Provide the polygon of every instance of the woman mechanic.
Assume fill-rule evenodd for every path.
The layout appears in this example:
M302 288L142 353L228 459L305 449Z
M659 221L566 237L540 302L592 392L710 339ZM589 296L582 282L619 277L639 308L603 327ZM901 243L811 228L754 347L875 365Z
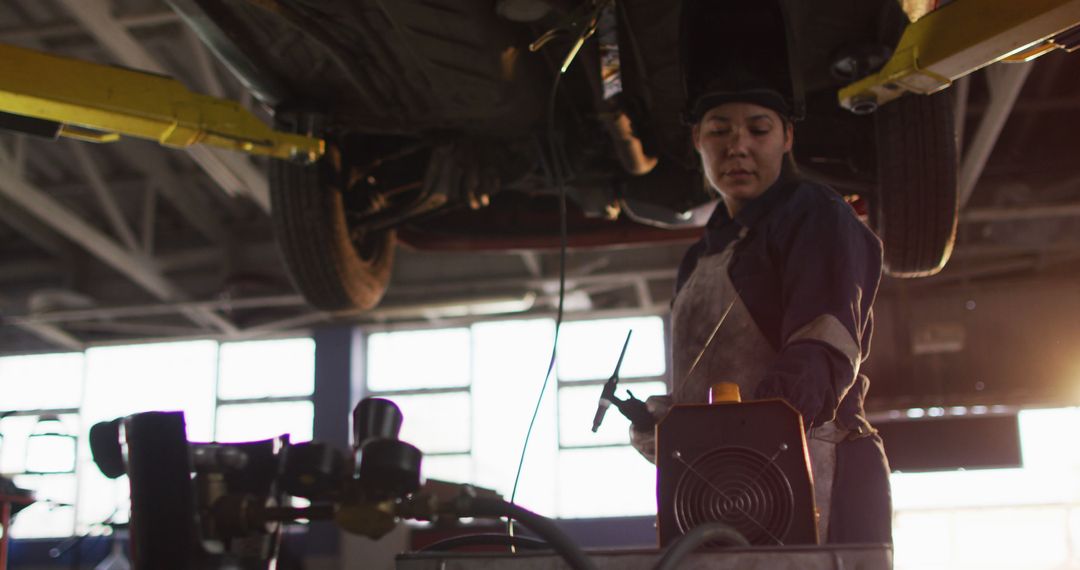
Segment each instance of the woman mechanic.
M805 425L819 515L819 535L825 543L891 542L891 504L887 463L879 436L864 417L863 404L869 381L858 370L869 349L872 327L871 309L881 276L882 253L880 242L838 194L826 186L798 178L790 154L794 135L789 103L779 92L766 88L734 91L704 90L689 109L693 141L708 183L722 198L707 224L703 237L688 250L677 273L677 292L672 306L673 392L668 396L650 398L646 405L660 419L672 403L706 403L711 382L737 382L745 399L783 398L801 413ZM631 429L632 444L654 463L654 435Z

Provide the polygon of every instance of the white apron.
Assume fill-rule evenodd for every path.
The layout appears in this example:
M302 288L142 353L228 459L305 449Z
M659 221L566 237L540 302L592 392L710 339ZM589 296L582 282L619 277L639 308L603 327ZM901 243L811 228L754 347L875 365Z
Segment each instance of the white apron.
M777 360L777 353L757 326L731 281L728 270L735 246L739 240L735 240L719 253L700 257L695 270L676 297L672 308L673 384L673 404L707 403L709 386L718 382L733 382L738 384L743 399L752 399L759 383ZM836 445L847 437L849 432L830 422L810 430L807 440L817 508L819 541L823 543L828 539L828 525L835 467ZM701 357L689 378L687 375L699 353ZM716 325L726 310L728 315L718 329ZM715 336L703 354L702 350L715 330Z

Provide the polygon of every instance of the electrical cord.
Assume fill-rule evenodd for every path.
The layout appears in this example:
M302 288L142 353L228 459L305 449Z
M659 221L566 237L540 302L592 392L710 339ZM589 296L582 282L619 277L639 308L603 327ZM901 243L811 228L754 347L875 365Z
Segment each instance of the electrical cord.
M677 539L668 546L654 568L658 570L670 570L678 567L685 557L704 544L715 541L723 542L727 546L750 546L749 542L744 535L726 523L716 522L711 522L699 525Z
M555 138L555 110L559 85L563 76L575 58L582 44L595 30L595 25L587 25L582 29L555 75L549 95L548 101L546 126L549 151L551 159L551 169L554 175L559 197L560 237L559 270L559 289L555 329L552 349L548 367L529 423L516 472L509 503L514 505L529 441L556 361L559 335L564 314L566 259L568 237L566 195L566 190ZM508 521L508 535L513 536L513 520Z
M559 277L559 289L554 340L551 355L543 383L528 428L517 470L510 502L514 501L529 440L548 384L556 362L558 339L564 311L565 283L565 262L567 246L567 232L566 193L561 169L555 152L554 131L554 122L553 118L556 96L562 74L557 74L550 93L549 102L548 140L552 161L551 169L554 175L559 194L560 236Z
M549 150L551 157L551 169L554 175L559 194L560 240L559 267L559 288L555 329L552 349L548 367L529 423L516 472L509 503L514 504L531 435L556 362L559 335L564 314L566 254L568 237L566 205L566 192L561 169L556 151L554 123L555 102L562 73L557 73L549 95L548 118L547 126ZM512 518L508 523L508 535L514 537Z

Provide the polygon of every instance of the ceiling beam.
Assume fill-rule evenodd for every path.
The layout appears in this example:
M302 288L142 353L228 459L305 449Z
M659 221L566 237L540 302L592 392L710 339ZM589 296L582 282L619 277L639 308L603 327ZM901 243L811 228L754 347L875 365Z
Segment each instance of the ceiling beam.
M1035 130L1046 119L1041 113L1020 113L1018 108L1027 101L1037 101L1062 91L1061 84L1064 67L1071 59L1067 57L1059 57L1066 54L1055 54L1055 57L1040 58L1036 69L1034 69L1026 84L1024 98L1016 100L1011 113L1016 122L1011 125L1008 140L1003 142L998 156L1010 161L1017 157L1030 154L1029 150L1033 141L1042 139Z
M227 95L215 68L213 60L206 46L190 27L184 25L183 34L187 44L193 55L202 85L208 95L219 98L225 98Z
M959 243L954 251L954 259L1003 258L1010 257L1080 252L1080 240L1071 239L1066 241L1056 241L1052 243L1037 244L1007 243Z
M983 279L1020 272L1038 271L1053 266L1073 262L1080 258L1080 251L1043 254L1036 254L1023 259L1016 259L975 264L943 272L931 277L920 279L919 286L937 286L950 283L962 282L974 279Z
M8 136L2 138L10 141L10 145L0 144L0 164L3 164L11 168L21 176L25 170L26 162L26 135L12 133Z
M16 166L15 154L13 149L9 150L4 142L6 139L16 140L17 135L11 135L13 136L0 138L0 163L9 166Z
M954 82L952 89L954 96L954 129L957 145L957 153L961 154L964 147L964 137L966 124L967 112L969 105L970 83L970 75L966 75Z
M542 274L542 265L539 252L530 250L523 250L518 253L529 274L534 277L540 277Z
M642 278L635 281L634 285L638 300L639 306L643 307L650 307L654 305L654 303L651 292L649 288L649 284L647 280Z
M265 175L249 161L248 157L238 153L198 144L184 150L212 180L229 196L247 195L263 212L270 213L270 204L269 185Z
M55 257L67 261L73 257L74 249L69 242L65 241L56 231L31 216L27 216L25 211L10 200L0 195L0 221L28 239L38 247Z
M105 0L58 0L93 37L122 64L132 68L164 75L171 75L167 69L144 47L134 37L111 13L110 4ZM246 156L228 151L198 145L185 150L193 160L229 195L245 194L265 212L269 212L270 205L268 184L265 175L253 166Z
M82 351L87 347L82 341L56 326L51 324L30 322L28 323L18 323L15 325L23 330L40 338L54 345L73 351Z
M969 210L960 214L960 221L965 223L1009 221L1080 217L1080 203L1065 204L1004 207L988 207Z
M24 41L38 41L57 38L86 35L86 30L77 23L68 21L61 21L35 25L21 25L16 27L0 29L0 41L8 43ZM117 16L116 21L123 26L130 29L174 24L180 22L179 16L173 10L160 10L154 12Z
M972 138L965 151L960 167L958 187L958 201L960 211L965 207L984 168L1025 82L1032 68L1032 62L1025 63L1000 63L986 68L986 73L990 95L990 102Z
M87 180L115 234L129 250L138 250L138 240L124 216L114 194L102 175L100 170L91 158L83 142L67 141L68 150L73 154L79 166Z
M170 75L164 66L138 42L127 28L112 16L112 3L108 0L58 0L59 4L65 7L83 29L109 52L126 66L163 75Z
M6 260L0 264L0 286L7 286L14 283L26 283L35 281L50 280L54 282L66 278L70 270L68 263L57 260L47 260L36 256L32 259Z
M168 162L160 149L152 148L142 141L126 145L121 150L134 166L156 184L162 195L195 229L214 244L221 245L228 241L229 233L221 219L220 213L201 200L192 184L182 182Z
M435 282L421 283L413 282L397 283L389 290L388 299L401 304L405 297L412 296L423 298L482 290L489 291L500 291L533 290L554 291L557 295L559 280L558 275L549 277L531 277L487 278L478 283L476 279L442 280ZM639 280L668 280L676 278L676 267L648 268L582 275L566 276L568 290L573 286L588 286L599 283L608 283L619 286L631 286Z
M191 301L153 305L139 305L60 310L39 314L9 317L11 322L26 323L66 323L82 321L106 320L180 314L186 311L201 310L237 310L261 308L305 308L307 303L298 295L276 295L269 296L235 299L222 299L207 301Z
M140 233L141 239L141 249L144 254L149 256L153 254L155 243L155 235L157 212L157 199L158 191L157 186L151 185L146 188L142 205Z
M1080 110L1080 101L1075 96L1060 94L1033 97L1026 96L1015 103L1012 111L1014 115L1068 112ZM987 102L970 102L965 109L966 118L974 118L984 114L989 106Z
M154 257L155 267L166 275L178 272L219 271L219 267L224 264L229 255L235 255L273 268L279 272L278 249L274 242L235 243L230 249L231 254L223 247L201 247L160 254ZM64 277L70 269L62 257L60 260L47 260L42 257L34 260L22 259L8 259L0 260L0 286L6 283L34 280L54 280ZM32 222L47 230L50 234L54 232L24 212L20 215L22 220ZM0 204L1 209L6 203L13 209L18 207L4 199ZM92 280L96 274L87 273L87 277ZM59 236L55 236L58 241L65 242ZM14 212L23 212L20 208ZM72 257L76 250L72 249Z
M0 168L0 194L5 196L70 240L86 249L104 262L131 279L160 300L168 302L183 301L187 299L186 294L163 275L150 257L126 249L43 192L5 168ZM228 334L235 334L238 330L232 323L212 311L204 309L194 309L183 313L198 324L216 328Z
M160 324L96 321L98 322L72 322L65 325L68 329L83 331L127 335L157 337L198 335L202 330L189 326L180 326Z

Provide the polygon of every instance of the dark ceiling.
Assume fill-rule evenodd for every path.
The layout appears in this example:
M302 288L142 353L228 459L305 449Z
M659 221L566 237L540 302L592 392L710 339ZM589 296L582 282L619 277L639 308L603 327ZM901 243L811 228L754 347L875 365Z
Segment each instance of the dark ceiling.
M79 349L96 344L168 338L210 337L240 339L286 334L327 322L449 322L466 310L484 312L503 302L532 314L551 314L557 298L558 252L520 251L482 254L400 251L388 295L379 309L360 315L327 315L307 308L291 286L274 243L267 210L266 161L217 151L166 149L147 142L128 140L102 145L0 135L0 354ZM1080 131L1080 57L1058 51L1028 64L999 64L974 74L952 88L963 123L961 181L970 188L961 216L957 246L951 262L939 276L914 280L885 279L879 299L875 351L867 367L874 376L877 407L966 403L1058 403L1080 400L1080 162L1075 134ZM160 0L14 0L0 4L0 42L172 75L196 91L253 104L241 86ZM670 299L674 271L686 243L573 251L568 259L568 307L576 317L642 311L664 314ZM13 203L12 194L29 196L44 209L32 213ZM1009 87L1021 87L1014 104L1008 94Z

